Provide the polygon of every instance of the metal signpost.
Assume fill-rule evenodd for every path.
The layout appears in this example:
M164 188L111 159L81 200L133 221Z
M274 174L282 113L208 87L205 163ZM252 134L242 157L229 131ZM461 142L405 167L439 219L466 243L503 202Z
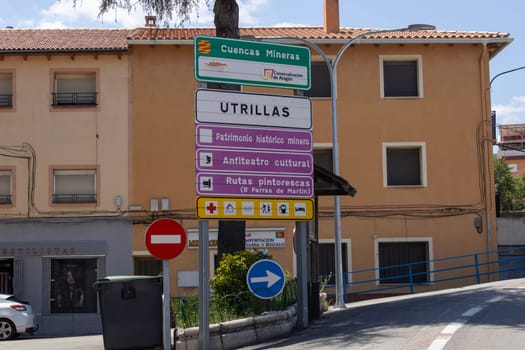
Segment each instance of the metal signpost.
M198 215L199 219L270 219L311 220L313 216L313 204L314 188L312 147L313 149L311 102L308 98L298 97L198 89L196 93L196 193L200 196L197 201ZM288 200L272 200L284 197ZM268 200L261 200L256 197L264 197ZM238 197L252 197L245 200ZM209 197L224 197L214 199ZM307 200L294 200L300 198Z
M169 269L169 260L174 258L181 254L186 245L187 239L187 235L183 227L175 220L167 218L163 218L152 222L147 228L145 234L145 243L148 250L154 257L163 261L163 336L164 350L171 350L170 321L170 310Z
M314 218L314 191L312 123L311 99L303 97L198 89L195 94L196 177L197 211L199 222L199 341L201 350L209 348L209 272L208 219L255 220L294 220L300 223ZM200 81L308 90L311 84L310 49L303 47L216 37L197 36L194 41L195 55L195 79ZM247 282L251 290L258 290L265 285L264 298L272 298L280 293L285 283L284 271L273 266L264 268L262 272L255 267ZM306 237L305 225L298 225L300 233Z

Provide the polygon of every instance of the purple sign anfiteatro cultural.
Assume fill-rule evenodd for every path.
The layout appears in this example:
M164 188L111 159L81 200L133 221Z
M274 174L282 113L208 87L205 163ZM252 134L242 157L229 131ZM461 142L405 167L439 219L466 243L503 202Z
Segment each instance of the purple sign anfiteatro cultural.
M203 149L197 149L196 156L196 169L202 171L207 171L255 173L292 174L305 175L309 175L313 173L313 158L311 153L272 152L262 151L247 151L224 149Z
M288 198L311 198L314 194L314 182L312 176L300 176L274 175L270 174L266 175L226 173L197 173L197 186L196 191L197 195L233 196L240 197L259 196L263 197Z
M285 150L293 152L312 152L312 132L308 130L277 129L257 127L243 127L225 126L206 124L196 124L196 143L198 147L215 148L236 148L249 149L272 150Z

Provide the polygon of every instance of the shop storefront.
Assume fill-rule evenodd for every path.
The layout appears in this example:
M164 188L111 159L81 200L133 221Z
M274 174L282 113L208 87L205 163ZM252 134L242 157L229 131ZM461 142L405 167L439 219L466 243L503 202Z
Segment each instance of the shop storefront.
M18 219L0 220L0 292L12 293L31 304L40 326L38 335L73 335L101 333L100 315L97 304L97 296L93 286L97 279L109 275L118 275L133 274L132 246L132 223L129 217L98 217L96 218L74 218Z

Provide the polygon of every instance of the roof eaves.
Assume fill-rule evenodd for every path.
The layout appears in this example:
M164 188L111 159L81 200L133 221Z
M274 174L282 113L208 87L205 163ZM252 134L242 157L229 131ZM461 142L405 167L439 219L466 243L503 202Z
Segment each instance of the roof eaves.
M18 50L8 49L6 50L0 49L0 54L85 54L108 53L124 53L128 52L128 48L120 48L116 49L22 49Z
M151 44L160 45L193 45L194 41L194 39L157 39L151 38L153 39L128 39L127 41L128 45L153 45Z

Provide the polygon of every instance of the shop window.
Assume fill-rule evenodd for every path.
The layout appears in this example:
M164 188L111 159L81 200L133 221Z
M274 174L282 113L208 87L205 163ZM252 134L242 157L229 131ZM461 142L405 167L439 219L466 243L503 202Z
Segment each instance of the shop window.
M5 204L12 204L12 172L7 170L0 170L0 205Z
M311 64L311 88L308 90L296 90L295 93L296 95L312 97L331 97L331 86L329 70L325 62L323 61L312 61Z
M97 258L87 258L85 259L51 259L51 284L50 299L51 303L50 307L51 313L55 314L62 313L97 313L97 303L96 292L93 286L97 279Z
M381 56L381 63L380 67L382 80L381 81L382 89L381 93L383 97L422 97L422 83L421 56Z
M383 146L383 161L384 183L385 187L396 186L426 186L426 152L424 143L385 143Z
M13 81L11 73L0 73L0 108L9 108L13 106Z
M53 203L96 203L97 198L96 193L96 170L53 170L53 177L54 185L53 190Z
M96 77L96 73L56 73L54 77L53 106L93 106L97 104Z
M428 242L424 241L420 242L378 242L379 270L380 283L384 284L399 283L410 283L410 278L409 270L412 274L412 282L419 283L429 281L428 267L429 253Z

